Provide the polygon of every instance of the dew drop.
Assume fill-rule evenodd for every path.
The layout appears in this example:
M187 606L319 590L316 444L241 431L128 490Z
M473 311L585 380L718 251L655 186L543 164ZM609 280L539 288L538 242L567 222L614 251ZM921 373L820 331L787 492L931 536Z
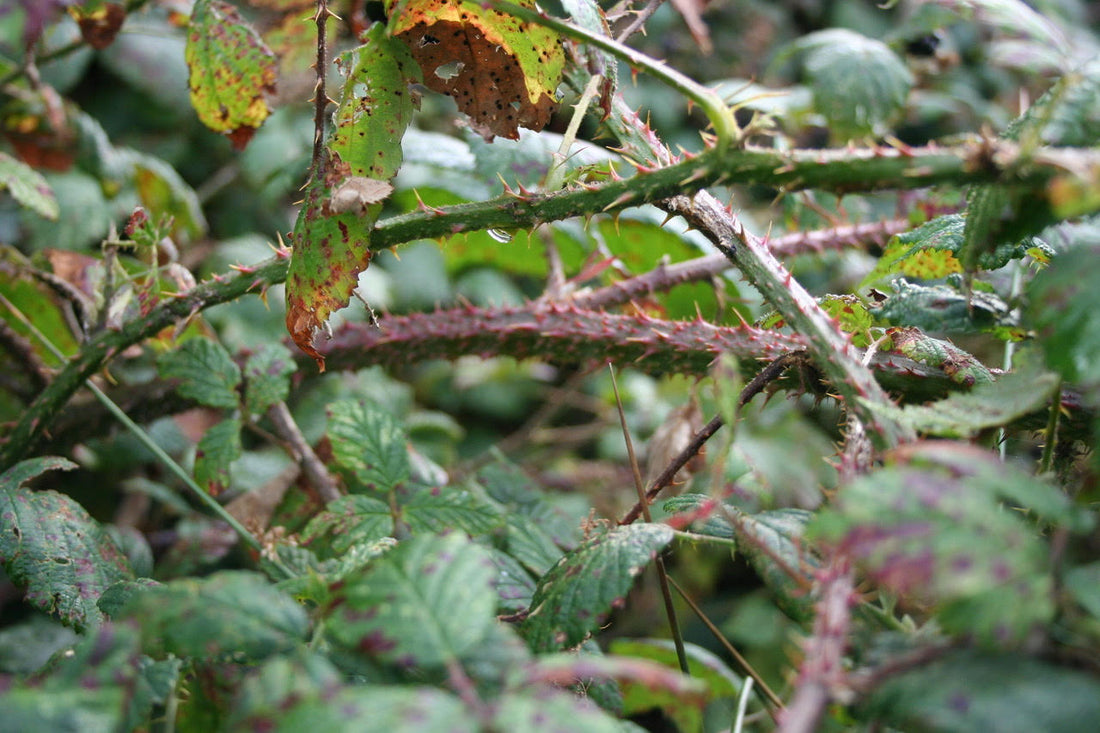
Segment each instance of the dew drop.
M486 231L493 239L504 244L510 242L513 238L511 234L503 230L494 228L491 228Z

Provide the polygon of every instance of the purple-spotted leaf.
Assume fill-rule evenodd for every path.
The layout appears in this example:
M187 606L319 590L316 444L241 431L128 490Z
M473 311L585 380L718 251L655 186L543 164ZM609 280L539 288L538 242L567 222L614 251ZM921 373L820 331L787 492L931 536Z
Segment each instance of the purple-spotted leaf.
M519 126L539 131L545 127L556 104L555 96L564 66L564 52L557 35L544 27L523 21L474 0L386 0L390 33L406 43L422 69L425 85L434 90L452 96L462 111L470 117L472 128L489 141L497 135L517 140ZM521 0L516 4L530 8L536 7L533 0Z
M603 711L589 700L551 686L542 686L502 695L495 706L491 730L512 731L569 731L573 733L621 733L624 729L624 724Z
M365 44L341 56L337 64L346 77L342 96L318 171L310 183L291 238L294 246L286 287L287 309L286 326L295 343L324 369L324 359L313 345L314 338L333 312L348 305L360 273L371 263L370 230L381 210L380 201L389 193L390 181L402 163L401 139L416 107L409 83L419 81L419 70L403 44L385 36L385 27L378 23L367 32Z
M279 591L260 574L244 571L221 571L204 578L175 580L162 586L148 587L134 593L112 618L116 621L131 619L141 628L144 652L153 656L172 654L182 657L208 658L231 652L245 659L261 659L293 648L304 640L309 624L305 610L289 596Z
M600 625L604 617L616 603L621 603L636 577L673 538L673 530L662 524L636 524L616 528L592 535L578 547L567 554L540 579L522 633L535 650L547 651L576 645Z
M336 589L324 630L336 644L370 657L401 665L429 667L457 659L482 643L494 625L497 596L492 587L496 574L496 567L485 550L457 532L446 535L420 535L405 541L373 563L365 572L353 574L343 579Z
M956 443L928 442L897 449L889 466L841 488L829 509L819 514L808 528L810 536L852 556L869 576L900 597L932 607L945 630L972 634L989 643L1021 640L1035 624L1049 620L1054 611L1049 552L1032 523L1019 510L1001 507L1001 500L1056 521L1078 523L1068 497L1041 480L1004 463L987 451Z
M339 401L329 407L328 434L336 464L349 475L351 493L373 492L384 493L394 490L409 479L411 469L407 446L408 436L392 415L374 404L355 401Z
M243 149L271 111L265 97L274 92L276 77L276 58L257 33L239 14L234 7L220 0L196 0L189 23L185 57L190 70L189 81L191 102L201 121L211 129L227 135L237 149Z
M98 625L104 617L97 605L98 597L115 582L132 578L132 571L126 558L102 527L92 519L82 507L69 497L53 491L32 491L21 486L25 481L48 470L76 468L74 464L59 458L41 458L19 464L0 476L0 562L11 581L26 590L26 600L33 606L56 616L64 623L80 629Z

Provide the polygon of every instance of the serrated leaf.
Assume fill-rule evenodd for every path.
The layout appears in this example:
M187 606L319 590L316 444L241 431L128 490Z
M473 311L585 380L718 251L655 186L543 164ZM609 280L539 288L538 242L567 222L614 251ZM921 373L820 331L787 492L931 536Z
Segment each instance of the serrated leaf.
M496 595L491 586L497 571L486 551L460 534L454 533L445 536L423 535L406 540L374 562L364 574L346 577L337 592L324 630L335 643L364 655L403 665L429 667L455 660L481 643L495 622Z
M129 619L141 629L144 651L154 657L172 654L182 657L209 658L231 653L244 659L259 660L290 649L304 640L309 627L309 620L303 608L291 598L275 589L261 574L243 571L221 571L204 578L175 580L164 585L147 588L133 595L115 615L116 620Z
M856 710L860 720L877 720L892 729L951 731L961 733L970 731L995 730L1011 733L1030 731L1071 731L1091 728L1095 720L1100 719L1100 685L1094 676L1019 655L986 655L971 651L953 651L931 663L888 679Z
M1056 256L1048 268L1038 274L1026 287L1029 303L1026 313L1029 322L1036 330L1048 365L1070 382L1092 392L1100 385L1100 320L1096 317L1100 304L1100 246L1080 246Z
M516 559L502 551L495 548L489 548L490 556L496 568L496 576L494 580L494 586L498 596L498 607L502 613L514 613L528 608L536 588L535 580L527 570Z
M616 528L594 535L559 560L539 581L529 614L522 627L522 633L535 651L548 651L576 645L597 628L615 603L621 603L636 577L673 538L673 532L668 526L657 524L636 524Z
M423 488L401 504L401 517L413 532L443 532L458 529L471 536L483 535L503 526L505 518L496 508L466 491L454 488Z
M506 693L499 698L493 718L493 729L508 731L567 730L573 733L623 733L621 722L611 717L591 703L579 697L551 687L545 687L517 693Z
M507 519L507 549L510 554L531 571L539 575L546 573L562 557L563 551L539 524L527 517L511 515Z
M893 328L888 331L893 343L893 350L898 352L914 360L939 369L954 382L968 386L993 382L994 378L990 370L973 356L957 347L949 341L932 338L921 332L919 328Z
M1009 316L1010 308L996 295L977 291L963 292L949 285L922 285L910 283L902 277L891 283L895 293L873 311L876 316L889 324L946 333L963 333L993 329Z
M43 218L53 221L57 220L60 212L59 206L54 194L48 183L42 175L26 164L4 152L0 151L0 190L7 189L16 202L30 209Z
M244 367L245 387L244 407L246 412L253 417L258 417L266 412L268 408L278 402L285 401L289 394L290 386L288 377L296 371L293 357L286 348L278 344L266 344L249 358Z
M190 71L189 80L191 102L203 123L212 130L228 135L237 149L243 149L270 112L265 96L274 93L276 77L276 58L256 32L240 15L234 7L220 0L196 0L189 25L185 56Z
M974 634L986 642L1003 642L1020 639L1036 624L1050 619L1054 609L1050 593L1049 558L1045 546L1019 512L1000 509L1001 497L1046 516L1072 521L1073 512L1067 498L1054 488L1001 462L986 451L955 443L920 443L898 450L898 464L879 470L842 488L829 509L818 514L809 531L815 539L826 541L854 558L869 575L899 596L938 606L940 623L949 631Z
M985 429L1006 425L1014 420L1043 408L1054 393L1060 381L1057 375L1049 373L1015 372L1001 376L996 382L979 384L970 392L953 394L946 398L926 405L908 405L904 407L866 403L867 409L884 411L892 418L910 426L919 433L941 437L970 438Z
M751 515L736 513L735 536L739 549L775 596L777 606L790 618L801 623L808 623L813 617L812 603L808 591L813 582L813 573L819 563L803 544L802 538L806 525L813 516L809 511L795 509L782 509Z
M198 443L195 459L194 476L197 483L204 488L213 496L218 496L229 487L230 475L230 465L242 455L241 434L242 423L238 417L224 420L208 429Z
M324 369L324 359L313 346L314 337L333 312L347 305L358 282L359 273L368 267L372 254L369 245L370 230L381 211L381 204L362 199L360 205L334 202L334 195L351 177L387 182L394 177L402 162L401 139L410 122L416 103L407 85L420 79L415 65L403 44L386 36L384 26L377 24L366 33L365 44L343 55L340 67L346 74L342 98L334 118L334 130L327 141L317 174L310 183L291 238L294 248L286 285L286 326L295 343Z
M43 456L25 460L13 466L0 475L0 490L16 490L28 481L50 471L59 470L72 470L78 468L78 465L65 458L57 456Z
M410 464L406 445L407 436L392 415L372 403L341 401L329 406L328 436L332 444L333 455L338 465L352 476L356 483L349 488L353 492L391 492L410 478Z
M161 378L181 380L178 389L180 395L211 407L230 409L237 407L239 399L237 389L241 380L240 369L220 344L208 338L193 338L186 341L176 350L162 354L156 361Z
M360 495L346 495L327 505L325 509L311 520L301 535L304 542L310 543L327 534L331 534L330 546L333 554L343 554L356 545L370 544L393 534L393 517L391 508L387 503L376 498Z
M835 28L809 34L798 41L798 47L806 50L804 65L811 81L815 108L828 119L832 131L843 139L883 133L887 123L904 105L913 81L912 75L899 57L884 43L845 29Z
M472 0L426 0L416 3L387 0L390 34L406 43L421 68L425 85L434 90L452 96L461 110L471 118L471 127L489 141L496 135L516 140L520 126L539 131L545 127L556 104L555 96L564 65L564 52L557 34L542 26L526 22ZM533 0L522 0L517 4L529 8L535 7Z
M100 595L116 581L133 578L129 563L104 529L78 504L67 496L53 491L32 491L19 487L23 481L46 470L72 467L64 459L47 458L19 464L0 477L0 559L11 582L26 589L25 601L38 608L57 616L62 622L80 629L95 626L102 622L103 616L96 603Z

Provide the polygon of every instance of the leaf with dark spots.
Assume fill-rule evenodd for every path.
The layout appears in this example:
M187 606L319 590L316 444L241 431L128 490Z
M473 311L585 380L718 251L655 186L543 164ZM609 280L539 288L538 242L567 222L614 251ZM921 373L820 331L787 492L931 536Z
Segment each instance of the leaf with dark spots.
M182 657L206 658L232 652L246 659L257 660L292 649L304 639L310 624L305 611L296 601L279 591L259 574L242 571L222 571L205 578L176 580L164 585L137 590L114 615L115 620L130 619L141 628L143 650L153 656L172 654Z
M519 126L539 131L545 127L556 104L554 96L564 67L564 53L560 42L553 32L541 26L525 22L471 0L417 0L410 2L388 0L386 4L390 17L390 33L407 44L422 71L425 85L434 90L452 96L460 109L470 117L472 128L488 140L498 135L517 140ZM534 8L534 2L527 0L518 5Z
M522 633L535 650L547 651L575 645L597 628L602 618L629 590L635 578L673 538L673 532L668 526L657 524L635 524L616 528L590 538L568 553L539 580Z
M112 44L126 18L126 10L122 5L115 3L87 3L87 7L71 7L69 11L76 21L81 31L81 36L88 45L97 50L103 50Z
M341 56L338 66L346 75L341 102L335 114L334 125L291 236L293 252L286 285L286 326L295 343L324 369L324 359L314 346L314 338L332 313L348 305L361 273L371 263L370 230L381 211L380 201L402 161L400 141L416 107L407 84L418 80L419 74L404 45L387 37L380 23L368 30L365 44Z
M1001 499L1038 515L1087 530L1067 498L1053 487L998 460L986 451L957 444L930 442L903 447L893 454L894 464L843 487L829 509L819 514L810 525L810 535L854 559L868 575L902 599L932 606L942 627L952 632L971 633L989 644L1020 640L1035 624L1049 619L1054 610L1047 548L1022 513L1000 508Z
M492 586L497 570L486 550L456 533L443 536L421 535L405 541L373 563L367 571L347 576L339 588L335 588L324 630L334 643L367 656L400 665L435 666L458 658L477 647L487 636L495 623L497 596Z
M115 582L133 578L128 561L103 528L91 518L83 508L69 497L53 491L33 491L20 487L24 481L47 470L74 466L64 459L44 458L19 464L0 477L0 561L12 582L26 589L26 600L32 605L59 618L64 623L80 629L100 624L104 616L96 605L100 595Z
M191 101L201 121L212 130L228 135L237 149L243 149L270 112L266 97L274 92L276 76L276 58L256 32L240 15L234 7L220 0L197 0L193 8L185 51L185 57L190 71L189 82Z

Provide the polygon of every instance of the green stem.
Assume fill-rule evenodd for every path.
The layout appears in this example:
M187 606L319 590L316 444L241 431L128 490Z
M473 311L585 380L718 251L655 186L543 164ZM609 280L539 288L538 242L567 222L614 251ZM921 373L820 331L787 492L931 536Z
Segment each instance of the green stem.
M776 151L751 148L723 152L713 149L678 164L605 184L519 198L507 195L488 201L408 213L377 222L370 245L376 252L413 240L489 228L528 228L544 222L619 210L693 192L723 180L793 189L816 188L838 192L868 191L889 188L919 188L942 183L1009 183L1042 197L1053 177L1069 175L1065 167L1045 158L1024 163L1010 145L991 158L988 144L977 140L957 146L914 148L901 152L893 149ZM280 250L276 257L233 274L215 277L180 295L164 300L147 315L92 338L28 407L0 450L0 471L26 457L58 411L91 375L124 349L200 311L285 281L287 272L287 250ZM1078 161L1080 170L1100 179L1100 151L1093 149L1059 149L1059 153ZM1100 187L1100 180L1082 180L1084 186Z
M1057 444L1059 423L1062 406L1062 382L1059 383L1053 395L1046 428L1044 432L1045 442L1039 466L1039 473L1042 475L1050 472L1052 467L1055 448Z
M563 20L549 16L535 9L523 7L500 0L490 0L489 5L496 9L527 21L547 27L563 35L592 45L624 61L634 69L642 70L664 83L696 104L704 111L716 135L715 148L725 150L740 139L741 131L730 108L717 93L681 73L610 37L598 34Z

